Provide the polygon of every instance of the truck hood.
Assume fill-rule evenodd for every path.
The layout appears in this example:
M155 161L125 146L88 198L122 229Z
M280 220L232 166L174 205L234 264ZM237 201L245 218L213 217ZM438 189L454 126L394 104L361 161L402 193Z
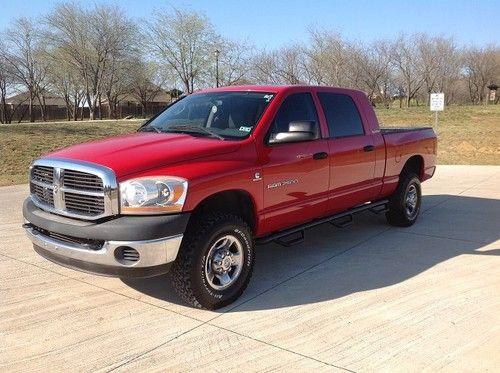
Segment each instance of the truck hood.
M223 141L211 138L195 137L184 134L137 133L128 135L76 145L49 154L45 156L85 161L103 165L113 170L120 181L126 176L172 164L189 161L194 159L228 153L236 151L240 145L233 141Z

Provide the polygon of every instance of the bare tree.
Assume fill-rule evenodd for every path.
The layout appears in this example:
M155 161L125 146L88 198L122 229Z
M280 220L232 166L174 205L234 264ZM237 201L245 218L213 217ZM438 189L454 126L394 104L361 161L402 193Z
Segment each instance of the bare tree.
M347 68L348 60L348 52L349 46L338 33L327 30L310 29L309 31L310 37L310 46L306 51L308 59L307 68L308 73L311 77L311 81L316 84L339 86L347 86L349 76Z
M14 84L13 77L10 70L10 65L5 57L6 51L6 47L4 43L0 39L0 106L0 123L11 123L11 111L7 102L7 96L12 89Z
M254 58L253 63L254 67L253 74L253 79L259 83L274 84L297 84L304 83L306 79L304 67L305 55L303 46L299 44L292 44L270 52L261 52Z
M42 117L45 121L45 104L43 96L47 81L48 64L46 59L42 37L42 32L37 21L25 18L20 18L14 22L7 32L6 37L7 50L4 57L12 74L15 78L18 84L22 86L28 92L28 107L30 122L34 122L34 114L33 107L35 99L38 99Z
M113 63L113 59L127 53L135 41L130 39L135 31L135 25L124 15L122 10L116 6L98 5L88 9L74 3L64 3L57 6L48 18L48 23L51 27L50 39L54 47L58 48L72 67L78 71L81 77L91 120L95 118L96 114L106 90L104 86L106 77L109 79L110 71L117 66Z
M278 56L278 52L270 52L262 51L255 56L254 57L252 63L253 67L252 72L252 79L259 84L278 84L282 83L281 79L276 73L277 69L276 65L278 64L277 60Z
M217 44L218 36L214 28L207 17L195 11L173 9L173 12L158 13L153 22L149 23L148 28L149 41L152 45L151 50L156 56L174 70L184 86L186 92L191 93L194 91L195 87L209 68Z
M131 93L137 98L141 105L142 117L146 117L148 107L163 90L164 79L163 78L158 65L153 62L147 62L143 60L137 60L132 71Z
M392 44L392 62L397 72L400 81L400 85L404 87L406 96L406 107L409 107L411 101L417 94L424 84L424 76L422 73L422 63L416 43L416 35L409 37L403 34Z
M227 39L221 39L218 43L217 50L220 54L216 57L219 59L218 66L219 81L222 86L228 86L237 84L246 78L250 70L253 47L247 41L238 41L238 42ZM211 86L216 81L215 77L216 73L215 68L217 63L212 59L209 70L210 72L208 85ZM213 55L215 58L215 53Z
M432 92L444 92L448 103L452 101L454 94L454 88L455 82L460 78L460 57L454 42L452 38L436 37L430 37L424 34L416 36L416 44L418 51L421 64L421 71L428 103Z
M500 68L498 55L500 54L500 50L492 45L484 48L478 48L472 47L467 49L464 53L464 62L465 76L467 80L471 102L476 104L487 103L486 93L486 87L500 77Z
M391 94L394 88L392 83L393 77L392 69L390 67L391 56L389 43L384 41L379 41L367 46L361 45L356 47L352 47L351 57L349 66L351 71L357 71L350 74L356 77L356 87L364 91L373 103L378 100L382 101L384 106L388 107L391 98Z
M84 101L85 93L83 89L84 85L79 70L75 69L71 62L67 60L65 54L61 51L56 49L50 52L51 60L50 58L49 77L50 85L55 94L64 99L66 105L67 119L76 121Z

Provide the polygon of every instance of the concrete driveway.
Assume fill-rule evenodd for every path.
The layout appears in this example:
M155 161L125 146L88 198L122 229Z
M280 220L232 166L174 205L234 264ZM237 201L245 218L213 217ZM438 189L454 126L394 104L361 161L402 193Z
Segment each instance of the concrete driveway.
M135 281L92 276L57 266L36 255L22 230L21 204L28 192L27 186L0 187L0 371L193 371L300 371L304 370L345 371L499 371L500 360L500 166L440 166L434 179L423 184L424 195L423 212L417 224L405 229L388 227L383 217L367 213L358 217L353 225L342 230L326 225L308 231L305 242L291 248L283 248L274 244L258 247L254 277L244 296L231 306L216 313L182 306L165 277Z

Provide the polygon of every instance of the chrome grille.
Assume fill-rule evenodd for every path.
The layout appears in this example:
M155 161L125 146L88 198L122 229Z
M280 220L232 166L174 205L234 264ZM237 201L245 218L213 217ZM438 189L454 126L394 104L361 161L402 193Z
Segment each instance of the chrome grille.
M30 177L30 188L33 202L43 209L55 213L67 216L93 220L118 213L117 183L113 172L105 167L85 162L50 159L42 159L34 162L31 168Z
M45 183L50 184L52 184L53 180L53 167L38 166L32 170L32 174L31 175L32 179Z
M76 171L72 170L65 170L63 174L63 184L65 187L83 190L98 191L103 191L103 183L101 179L96 175Z
M98 215L104 213L104 196L93 196L83 195L76 193L65 192L64 197L66 208L69 211L79 214L90 215Z
M30 190L31 188L31 194L34 195L40 200L44 203L54 207L53 191L52 187L45 187L37 184L31 183Z

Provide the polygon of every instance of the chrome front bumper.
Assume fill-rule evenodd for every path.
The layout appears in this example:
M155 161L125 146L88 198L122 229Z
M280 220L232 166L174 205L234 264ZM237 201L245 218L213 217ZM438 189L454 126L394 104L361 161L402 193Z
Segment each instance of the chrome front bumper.
M125 277L149 277L167 272L171 264L175 261L183 238L182 234L158 239L141 241L105 241L101 248L97 250L89 249L82 245L61 241L48 236L35 229L28 223L24 226L29 239L33 242L35 250L41 255L50 260L64 266L101 275ZM125 247L137 250L139 256L138 260L132 263L125 263L115 252Z

